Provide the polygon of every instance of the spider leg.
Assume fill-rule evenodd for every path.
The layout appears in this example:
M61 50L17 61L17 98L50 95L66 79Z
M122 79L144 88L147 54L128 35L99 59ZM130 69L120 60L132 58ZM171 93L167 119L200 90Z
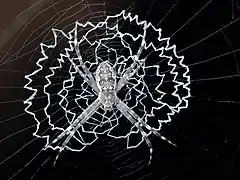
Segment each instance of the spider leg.
M116 93L126 84L133 75L137 73L140 68L140 67L144 64L140 63L139 59L141 55L144 48L145 48L146 42L145 37L146 39L146 32L145 30L142 38L142 41L139 49L138 50L137 54L134 57L133 55L134 62L128 69L124 74L117 84ZM144 59L143 59L144 61L146 60Z
M79 47L75 46L75 50L81 66L82 67L87 79L88 79L88 81L94 90L98 93L99 93L99 89L98 88L97 83L94 77L87 67L85 65L82 59L82 57L80 53Z
M159 133L144 122L132 109L128 107L125 103L118 99L116 106L121 113L133 124L138 128L149 148L150 152L150 156L149 165L152 159L152 152L153 150L152 145L147 135L142 128L143 125L146 129L147 129L152 133L157 136L175 146L176 146L175 144L168 140L164 137L159 134Z
M147 145L148 145L150 154L149 155L149 160L148 164L149 166L152 160L152 155L153 151L152 144L148 137L147 136L147 135L143 130L140 124L139 123L135 123L137 128L138 128Z
M169 140L165 137L161 135L158 131L154 129L143 121L135 112L124 103L121 101L118 102L121 104L123 110L126 111L135 119L147 129L152 133L163 140L166 141L171 144L175 146L177 145L175 144Z
M79 69L75 63L69 58L69 60L75 69L86 82L93 88L96 93L99 93L99 90L97 86L96 82L89 71L90 70L86 71L88 72L86 73ZM91 77L93 78L88 78Z
M73 123L56 138L52 141L52 143L56 143L57 142L63 138L66 138L62 144L60 148L60 152L65 148L67 144L73 136L75 133L79 128L81 126L97 111L100 106L100 101L97 99L75 119Z
M123 108L122 103L117 103L116 106L121 113L134 125L138 128L142 136L149 148L150 156L148 164L150 164L152 159L152 154L153 150L151 142L147 136L147 135L142 128L142 124L141 124L137 121L135 120L133 116L130 115L132 114L129 114L128 110Z
M123 75L119 81L118 82L118 83L116 87L116 93L121 90L133 75L137 73L140 68L139 62L138 64L136 60L127 70Z

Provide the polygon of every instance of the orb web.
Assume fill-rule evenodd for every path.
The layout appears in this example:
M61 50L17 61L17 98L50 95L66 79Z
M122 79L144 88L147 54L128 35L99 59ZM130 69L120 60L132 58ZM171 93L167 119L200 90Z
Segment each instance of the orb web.
M93 144L101 134L106 134L114 139L123 138L127 139L127 148L136 148L143 142L147 143L152 154L152 148L149 137L152 133L174 145L169 139L161 135L161 130L162 124L171 122L172 116L181 110L188 107L188 97L190 97L190 78L188 74L189 70L187 66L183 64L184 57L176 55L176 45L170 45L170 38L166 38L162 37L162 30L155 28L152 24L145 21L140 21L137 16L123 11L119 14L111 16L107 16L106 20L95 24L91 22L83 24L77 21L74 28L68 32L58 29L52 29L54 37L54 44L41 43L41 51L42 57L37 62L37 69L30 74L25 76L28 82L24 87L34 93L25 101L26 106L25 111L33 116L38 125L34 136L46 139L45 149L49 148L61 151L65 149L73 151L82 151L85 147ZM98 96L99 90L96 86L95 76L97 67L106 60L113 68L116 74L117 85L115 90L119 103L116 104L110 112L100 105ZM50 70L46 76L43 89L33 86L35 77L42 73L45 64L51 62ZM33 111L34 103L38 103L35 98L38 94L42 94L47 97L47 102L44 109L40 115ZM49 127L42 130L42 119L43 115ZM57 95L53 91L52 84L57 84L60 89ZM59 78L53 78L63 70L66 76ZM53 104L58 104L60 110L56 112L51 106ZM177 71L180 66L182 71ZM169 81L166 85L163 82ZM54 53L56 57L51 57ZM160 61L162 65L157 65Z

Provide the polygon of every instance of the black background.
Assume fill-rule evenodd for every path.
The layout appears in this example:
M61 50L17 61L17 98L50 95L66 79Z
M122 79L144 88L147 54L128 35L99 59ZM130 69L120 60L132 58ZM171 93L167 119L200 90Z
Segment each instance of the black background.
M138 14L141 20L146 20L163 29L163 34L166 38L174 34L170 42L177 45L177 50L185 50L178 54L185 56L185 64L189 65L191 80L191 98L189 98L189 107L173 117L173 122L163 127L162 133L177 145L177 148L153 136L154 155L152 164L147 167L148 155L148 148L144 143L138 149L127 150L125 141L113 139L103 136L92 146L80 153L64 152L54 167L53 164L56 153L50 150L40 153L36 156L46 142L40 139L33 140L32 134L35 130L35 122L32 117L26 114L12 119L8 118L23 113L24 106L21 100L28 96L28 92L22 88L26 82L23 74L34 69L35 63L29 63L29 58L36 62L40 52L23 55L33 48L37 48L42 39L41 36L32 43L22 49L17 56L1 55L3 63L15 58L13 62L1 66L0 74L1 90L1 101L0 148L0 159L1 163L0 174L0 179L7 179L14 175L13 179L22 180L30 179L34 175L33 179L50 180L61 179L65 180L72 179L109 179L113 180L122 179L179 180L184 179L199 180L197 179L236 180L240 179L239 152L240 133L239 128L240 87L239 82L240 55L237 51L240 47L240 19L239 2L230 0L220 1L216 0L210 1L203 0L199 1L187 0L178 2L170 12L169 11L177 1L170 0L161 0L149 1L139 0L134 3L132 13ZM12 54L17 52L31 32L48 19L56 10L52 9L44 11L25 28L17 39L15 34L0 51ZM107 1L106 12L117 13L130 6L133 2L121 1ZM54 7L59 11L78 2L65 0ZM79 16L75 16L58 25L60 27L73 22ZM51 22L36 32L36 35L45 29L50 27ZM52 2L46 2L42 9L50 6ZM168 12L161 25L157 25ZM94 6L92 10L96 12L100 10ZM8 136L16 132L20 132L9 137ZM97 2L88 1L89 4ZM32 128L21 131L28 127ZM17 99L17 102L10 102ZM77 10L72 8L72 12ZM70 16L66 13L65 17ZM30 39L34 37L34 33ZM203 8L208 3L210 4Z

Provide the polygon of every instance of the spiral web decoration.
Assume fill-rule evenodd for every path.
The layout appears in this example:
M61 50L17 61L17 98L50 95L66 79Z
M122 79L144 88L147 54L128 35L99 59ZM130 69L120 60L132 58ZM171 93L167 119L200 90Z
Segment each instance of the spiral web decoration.
M161 135L160 131L163 123L170 123L173 115L180 112L180 110L188 107L188 99L190 96L190 78L188 74L189 70L187 66L183 64L184 57L176 55L176 45L170 45L170 38L163 38L161 29L155 28L152 24L145 21L140 21L138 17L124 11L114 16L109 16L103 21L95 24L91 22L83 24L79 22L75 22L75 27L67 33L59 29L52 29L54 40L53 44L41 43L41 50L42 57L37 62L37 69L33 72L25 77L28 81L24 88L28 89L32 92L31 96L24 102L27 105L25 111L33 116L37 123L37 129L33 136L46 139L45 149L50 148L60 152L65 149L73 151L81 151L86 147L93 144L101 134L106 134L113 138L125 138L127 141L127 148L136 148L145 141L149 147L151 163L153 149L149 137L152 133L153 134L174 145L176 145L165 137ZM114 80L116 84L114 85L107 81L103 88L98 85L96 79L102 75L98 73L98 69L105 64L111 75L105 78ZM51 64L49 67L50 73L45 75L43 88L36 86L37 77L43 73L46 64ZM103 95L106 101L114 102L109 110L100 98L104 88L109 88L113 87L112 94ZM37 113L34 109L34 104L39 103L38 101L40 96L47 96L47 102L42 103L45 107L43 111ZM59 73L65 74L60 78L56 78ZM52 88L53 83L59 90L56 95L56 87ZM58 105L60 109L53 108L53 104Z

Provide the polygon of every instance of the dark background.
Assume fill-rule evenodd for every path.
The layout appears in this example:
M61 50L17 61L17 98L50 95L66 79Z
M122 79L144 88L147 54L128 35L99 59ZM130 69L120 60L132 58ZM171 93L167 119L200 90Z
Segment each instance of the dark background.
M85 2L71 0L55 1L7 1L1 0L0 5L0 26L1 30L0 39L0 106L1 110L0 119L0 179L6 180L10 178L18 180L37 179L41 180L70 179L109 179L113 180L122 179L178 180L185 179L198 180L202 179L231 180L240 180L239 152L240 132L239 120L240 96L239 73L240 55L238 51L240 47L240 19L239 1L222 1L216 0L210 1L176 0L135 1L131 12L139 15L140 19L146 20L163 29L163 35L167 37L174 35L170 42L177 45L177 50L184 50L178 54L185 56L185 64L189 65L191 80L191 92L192 96L189 100L189 108L174 116L172 123L163 127L162 133L179 147L175 147L153 136L154 155L152 164L147 167L148 155L148 148L144 143L137 149L125 150L125 141L116 140L103 136L92 146L80 153L65 152L61 156L54 167L53 164L56 153L51 151L39 152L45 144L45 140L35 139L32 135L36 127L32 117L24 113L23 101L29 94L22 88L26 82L23 76L35 69L35 63L39 57L39 44L52 36L47 34L51 27L63 28L89 13L89 9L75 14ZM90 6L94 17L97 13L101 14L101 10L106 10L110 14L118 13L123 9L127 8L134 2L126 1L118 1L108 0L105 6L99 5ZM88 0L89 4L97 4L104 1L94 1ZM80 3L80 5L72 7L75 3ZM163 17L165 17L159 26L158 24ZM69 11L65 9L71 7Z

